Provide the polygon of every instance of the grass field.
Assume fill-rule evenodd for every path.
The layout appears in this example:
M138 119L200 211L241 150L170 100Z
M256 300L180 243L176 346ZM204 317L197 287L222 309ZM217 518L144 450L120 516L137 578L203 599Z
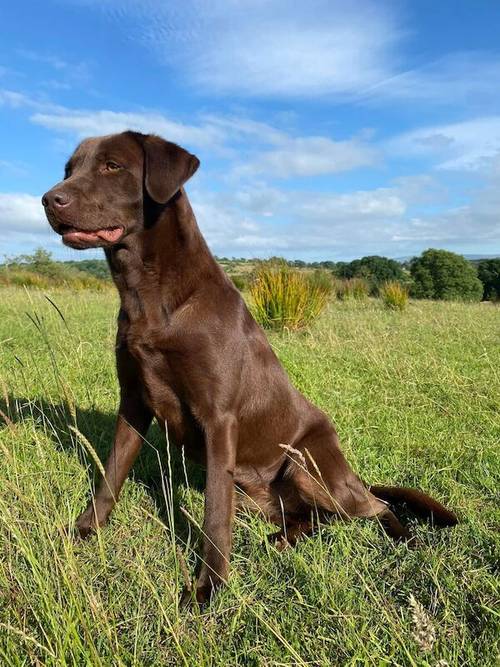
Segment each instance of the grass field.
M455 530L438 531L425 524L415 525L421 544L416 550L394 545L372 521L334 522L291 550L280 553L265 540L274 528L252 515L237 515L230 585L206 609L178 609L179 593L188 571L193 571L202 515L202 472L168 449L157 426L153 430L108 526L88 542L73 542L64 531L84 507L95 476L97 456L104 458L112 437L117 394L113 357L116 299L113 293L53 291L47 293L63 314L64 321L42 292L5 288L0 290L0 376L4 422L0 437L0 665L225 665L368 665L491 666L499 663L498 508L500 419L500 308L485 304L412 302L405 313L387 312L378 301L332 303L315 326L299 334L272 334L271 342L297 386L335 420L347 457L365 481L419 486L457 510L462 522Z

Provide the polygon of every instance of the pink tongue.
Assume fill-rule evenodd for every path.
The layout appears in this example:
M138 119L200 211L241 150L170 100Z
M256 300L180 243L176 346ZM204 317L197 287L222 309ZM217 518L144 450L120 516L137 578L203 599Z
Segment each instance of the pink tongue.
M120 227L111 228L98 230L97 229L96 233L98 237L109 242L115 242L120 238L122 231Z
M120 227L115 228L101 229L90 232L79 230L69 231L64 235L67 239L89 241L94 241L98 238L110 242L115 242L120 238L122 231Z

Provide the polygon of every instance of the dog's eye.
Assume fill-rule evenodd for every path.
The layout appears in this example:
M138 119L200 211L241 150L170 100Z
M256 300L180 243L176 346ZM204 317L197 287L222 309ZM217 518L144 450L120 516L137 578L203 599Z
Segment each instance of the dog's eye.
M113 161L108 161L105 163L105 167L107 171L116 171L121 169L121 167L120 165Z

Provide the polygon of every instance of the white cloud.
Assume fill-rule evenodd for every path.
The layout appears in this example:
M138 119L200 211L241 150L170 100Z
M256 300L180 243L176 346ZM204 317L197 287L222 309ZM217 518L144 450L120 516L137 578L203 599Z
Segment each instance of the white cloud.
M281 142L279 146L272 150L262 152L252 159L236 168L236 174L247 176L261 174L267 174L275 178L306 177L334 173L374 164L380 157L379 152L373 147L359 140L335 141L325 137L288 137Z
M427 157L435 161L437 169L458 170L476 170L484 166L485 161L500 153L500 116L481 117L456 123L425 127L405 133L387 142L388 151L397 155L403 155L413 157Z
M220 254L236 254L245 251L250 255L268 255L278 253L300 256L309 251L321 252L328 256L360 239L365 243L389 237L387 233L381 233L381 227L391 228L395 221L402 221L407 205L399 198L396 189L382 188L371 191L361 191L338 195L323 195L312 192L290 192L275 188L247 187L234 192L218 193L195 191L191 197L201 228L213 250Z
M223 132L234 140L241 140L245 141L250 138L260 144L267 144L278 145L287 140L288 136L286 132L262 121L257 121L248 116L244 116L205 114L203 117L207 124L220 128Z
M170 118L162 113L145 110L139 111L83 110L60 107L55 111L43 110L32 115L30 120L34 123L55 131L70 134L78 138L119 132L129 129L159 134L170 140L188 145L224 151L226 142L245 142L250 137L260 144L286 142L289 135L268 124L241 117L217 116L213 114L201 116L197 124L187 124ZM14 91L5 91L7 100L13 105L31 107L34 103L30 98ZM0 103L2 99L0 90Z
M404 52L405 41L416 32L410 22L412 12L404 10L395 3L384 3L373 0L311 0L307 3L291 3L286 0L185 0L181 6L157 0L73 0L104 12L120 26L129 39L134 39L153 51L174 77L205 93L251 97L324 97L356 100L371 103L414 103L483 109L500 100L500 55L488 51L452 52L430 62ZM424 41L425 35L415 35Z
M193 42L187 65L196 84L223 92L234 92L253 95L300 95L349 94L385 76L391 47L397 35L390 17L373 3L361 2L348 3L314 0L306 5L295 5L294 11L290 12L289 2L257 2L257 10L249 12L244 3L214 2L204 14L201 29ZM165 43L160 42L156 48L165 48Z
M20 177L26 176L29 172L29 168L27 164L16 161L6 160L0 159L0 173L6 173L13 176Z
M48 230L48 226L39 197L24 193L0 193L0 227L2 231L15 231L19 233L38 233Z
M20 58L34 62L40 67L45 65L61 74L75 83L85 84L90 78L89 65L84 61L69 61L51 53L43 53L29 49L17 49L16 54Z
M0 105L16 109L24 108L33 112L30 118L32 123L60 133L71 135L78 139L91 136L115 133L130 129L150 133L157 133L172 141L191 146L210 148L221 148L227 133L222 126L210 121L202 122L197 125L183 123L172 119L161 113L149 111L131 112L119 112L111 110L91 110L71 109L22 92L5 89L0 89Z
M57 113L63 111L65 108L55 104L43 98L39 98L17 91L6 89L0 89L0 108L2 106L13 109L26 108L37 111L43 111L49 113Z
M46 64L57 70L65 70L74 68L74 64L71 64L59 57L51 54L44 54L28 49L17 49L16 54L22 58L41 64Z
M390 188L380 188L370 191L360 191L337 195L319 195L315 193L309 193L307 197L299 193L299 196L294 196L297 215L304 220L328 222L335 226L349 224L357 220L375 220L402 216L406 210L406 205L396 191Z
M434 175L426 174L417 174L417 175L398 177L393 180L393 186L399 197L408 205L443 205L449 203L449 193L448 188L441 183Z
M416 253L430 246L446 247L461 252L484 252L485 243L491 253L500 252L500 194L494 180L475 192L469 204L450 209L447 190L434 177L424 174L394 180L391 186L339 194L322 194L317 192L291 191L265 186L247 186L233 192L217 193L195 191L191 198L202 229L214 251L225 255L268 256L274 254L283 254L290 257L352 258L374 253L401 256ZM431 204L430 212L424 207Z
M22 252L31 252L35 247L42 246L59 252L61 243L50 227L45 217L39 196L35 196L25 193L0 193L0 246L2 250L2 255L13 255Z
M118 112L107 110L79 110L59 109L57 113L37 112L31 116L31 121L48 129L71 134L78 138L95 135L119 132L129 129L156 133L187 147L210 150L225 157L237 158L239 146L244 145L247 158L245 163L236 164L231 171L233 176L244 177L266 174L276 178L288 178L298 176L312 176L345 171L372 164L380 157L380 153L366 142L358 138L336 141L323 136L294 137L268 124L245 118L207 116L201 118L199 124L186 124L172 120L160 113L144 112Z
M500 56L495 53L476 51L450 53L443 57L414 69L398 72L361 93L363 99L373 101L411 103L418 102L422 104L429 103L446 106L476 109L490 107L492 102L500 100L500 91L498 85L500 78Z
M16 108L29 106L30 107L34 105L33 100L28 96L22 93L14 91L4 89L0 91L0 106L4 106L12 108Z
M268 186L249 186L235 191L211 192L195 189L190 192L190 198L202 231L213 251L220 255L268 256L274 254L283 254L289 257L348 259L374 253L400 256L416 253L430 246L446 247L461 252L483 252L486 246L492 253L500 252L500 194L494 178L484 187L476 192L468 204L454 208L444 208L438 213L416 215L411 208L414 203L442 201L443 191L439 184L426 175L398 179L389 187L338 194L322 194L304 191L289 191ZM0 194L0 239L5 249L14 243L28 250L40 245L49 246L59 254L63 252L58 241L47 223L38 197L22 193L8 194ZM437 199L433 200L428 192L434 192Z
M0 90L0 105L33 110L31 121L48 129L80 139L87 136L133 129L145 132L154 132L194 150L204 150L233 161L225 175L247 178L265 175L272 178L310 177L341 172L382 163L385 157L429 158L436 168L451 170L475 170L481 168L485 162L500 152L500 116L483 116L454 123L424 127L409 131L377 145L366 133L346 138L334 138L326 136L294 136L270 124L244 117L201 115L195 122L185 123L154 111L127 111L70 109L11 90Z
M171 120L162 114L149 113L117 112L108 110L84 111L66 109L58 113L36 113L30 118L34 123L50 129L62 132L68 132L79 138L98 135L115 133L130 129L150 133L157 133L175 142L188 146L211 147L222 142L223 138L222 133L215 127L208 125L189 125Z
M84 4L98 8L123 25L124 31L153 51L175 76L188 77L192 85L212 93L233 93L252 96L266 95L303 96L332 94L351 95L391 75L395 44L400 39L400 31L393 12L373 0L354 0L349 3L338 0L311 0L307 3L290 3L286 0L214 0L209 3L204 0L185 0L181 10L173 3L150 0L130 0L95 2L84 0Z

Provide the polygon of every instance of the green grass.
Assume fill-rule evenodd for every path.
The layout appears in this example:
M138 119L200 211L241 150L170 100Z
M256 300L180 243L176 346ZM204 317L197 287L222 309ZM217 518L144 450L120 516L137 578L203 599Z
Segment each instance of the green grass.
M255 319L265 328L280 331L284 329L296 330L302 328L317 318L326 305L333 286L330 276L321 272L309 273L292 269L284 263L274 264L263 263L256 272L249 286L250 301Z
M395 310L404 311L408 305L409 299L409 294L406 286L397 281L388 281L383 283L379 289L379 295L386 307Z
M113 352L117 300L113 293L55 290L46 292L64 316L64 322L42 292L7 288L0 290L0 392L8 422L0 433L0 665L186 665L193 666L356 665L491 666L499 663L498 508L500 417L499 310L492 305L412 302L404 314L387 311L378 300L333 302L316 325L299 333L272 334L271 342L298 387L336 421L345 452L360 475L369 482L415 485L433 494L458 512L463 522L454 530L438 531L424 524L415 527L422 543L416 551L392 544L372 521L334 522L293 549L280 553L265 540L272 527L252 515L237 515L230 585L205 610L179 610L178 602L186 568L193 570L203 506L202 473L169 452L157 427L152 432L108 526L88 542L74 543L64 532L84 507L94 478L94 452L103 458L111 442L117 397ZM194 520L189 522L178 506L183 506Z

